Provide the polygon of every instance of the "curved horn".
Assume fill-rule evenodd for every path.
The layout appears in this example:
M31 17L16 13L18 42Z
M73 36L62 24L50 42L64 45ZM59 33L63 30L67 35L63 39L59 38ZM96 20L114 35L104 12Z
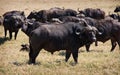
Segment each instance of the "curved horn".
M88 26L88 24L85 19L80 19L78 20L84 22L84 25L87 26Z
M92 29L97 33L95 34L102 35L102 33L98 31L99 30L95 27L92 27Z

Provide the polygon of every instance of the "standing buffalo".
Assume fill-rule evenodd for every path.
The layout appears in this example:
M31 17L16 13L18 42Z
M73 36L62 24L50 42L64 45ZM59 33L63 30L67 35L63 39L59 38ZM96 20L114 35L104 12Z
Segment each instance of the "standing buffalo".
M15 40L17 36L17 34L19 30L22 26L25 19L25 17L24 12L18 11L9 11L11 12L7 12L3 15L4 19L3 23L4 27L5 35L5 38L7 34L7 30L9 30L9 34L11 40L12 38L12 32L15 32Z
M44 23L49 22L53 19L51 18L56 18L64 16L76 16L77 14L78 13L74 10L70 9L63 9L55 7L56 8L52 8L48 10L41 10L37 12L31 12L28 16L27 18L29 19L34 18L38 21L43 22Z
M30 63L35 63L35 60L41 50L44 49L52 53L52 54L56 51L62 50L66 50L66 57L65 61L67 62L71 54L72 54L75 62L77 63L78 53L78 51L79 47L80 47L86 44L91 43L96 40L95 33L92 27L88 25L85 21L81 20L79 23L69 22L56 25L54 24L49 24L51 25L47 24L41 25L37 28L31 31L32 32L28 34L29 36L30 49L29 56L29 63L32 64ZM22 31L27 34L28 32L28 30L25 24L24 26L23 24Z
M83 14L87 17L90 17L96 19L104 19L105 17L105 12L103 10L99 9L87 8L83 10L79 10L78 8L79 14Z
M90 18L84 18L88 23L89 24L96 27L101 34L102 35L96 35L97 41L100 41L104 43L105 42L109 40L110 38L112 46L111 51L113 51L117 44L117 42L120 47L120 23L119 22L114 20L110 18L105 19L101 20L98 20L100 21ZM89 51L90 44L87 44L86 47L87 51Z

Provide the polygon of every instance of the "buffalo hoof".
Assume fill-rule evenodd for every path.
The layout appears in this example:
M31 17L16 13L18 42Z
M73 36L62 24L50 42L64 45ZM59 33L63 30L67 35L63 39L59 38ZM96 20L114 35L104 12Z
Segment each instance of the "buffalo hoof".
M35 61L31 60L29 60L28 63L30 65L35 65Z
M88 49L87 52L90 52Z

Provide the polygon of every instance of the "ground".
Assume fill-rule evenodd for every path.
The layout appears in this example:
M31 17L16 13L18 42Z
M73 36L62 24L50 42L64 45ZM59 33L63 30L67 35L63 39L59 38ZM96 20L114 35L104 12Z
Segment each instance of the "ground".
M19 51L21 47L20 45L24 43L28 43L28 38L21 30L19 31L17 40L12 39L10 42L7 37L5 40L4 35L4 33L3 26L0 26L0 70L0 75L74 75L72 74L77 75L120 75L120 51L118 45L115 49L114 52L110 52L111 45L110 41L108 41L105 43L104 44L99 42L99 46L94 46L94 42L92 45L90 49L91 52L86 52L85 47L80 48L79 51L78 64L74 66L74 62L72 56L70 59L67 63L64 61L65 57L64 51L55 52L52 56L51 53L50 53L44 50L41 51L36 60L37 64L35 65L28 65L28 52L23 51ZM0 0L0 16L2 16L5 12L13 10L17 10L24 11L26 16L32 11L34 10L38 11L42 9L48 9L52 7L69 8L77 10L79 7L79 9L90 8L99 8L105 11L106 12L106 16L110 11L112 13L116 6L120 5L120 0Z

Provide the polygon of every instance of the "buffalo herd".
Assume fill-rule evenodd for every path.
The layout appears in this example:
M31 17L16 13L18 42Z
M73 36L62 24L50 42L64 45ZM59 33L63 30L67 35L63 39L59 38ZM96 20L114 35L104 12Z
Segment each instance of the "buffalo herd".
M119 6L115 8L114 12L118 14L112 14L106 15L104 11L98 8L96 9L91 8L87 8L83 10L80 10L78 7L78 11L71 9L60 8L58 7L51 8L47 10L33 11L26 17L24 11L18 11L16 10L7 12L3 14L3 21L1 17L0 20L0 24L3 24L4 28L5 38L7 34L7 29L9 32L10 41L12 38L12 32L15 32L14 39L16 40L19 29L21 28L22 32L26 34L29 38L29 44L21 45L24 48L20 49L22 50L26 48L29 49L29 64L34 64L36 59L36 58L41 50L44 49L52 54L56 51L62 50L66 50L66 52L65 61L67 62L70 57L71 53L76 64L77 62L78 64L78 51L80 47L84 46L86 47L86 51L89 52L90 45L91 45L94 41L96 46L98 45L98 41L103 42L103 43L109 40L111 40L111 44L112 46L110 51L113 51L117 44L118 44L120 48L120 15L116 12L120 12L120 8Z

